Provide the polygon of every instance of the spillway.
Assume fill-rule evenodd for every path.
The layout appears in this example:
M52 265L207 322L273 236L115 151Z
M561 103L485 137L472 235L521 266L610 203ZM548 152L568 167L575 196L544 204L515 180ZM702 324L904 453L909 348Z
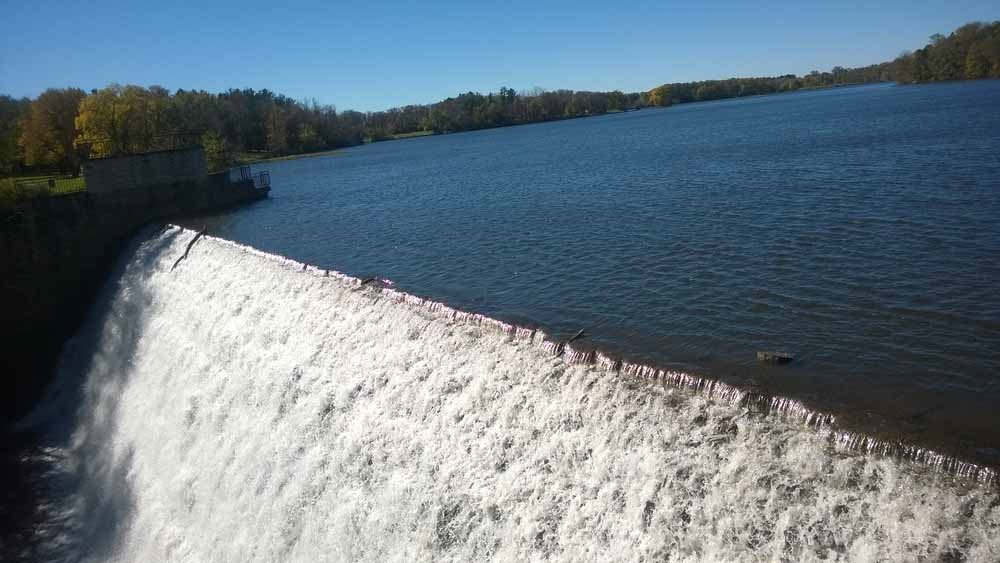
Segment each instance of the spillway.
M138 242L77 339L69 344L50 398L23 425L66 429L66 445L47 451L55 467L49 523L38 530L40 556L69 560L170 561L337 561L610 560L639 561L1000 560L1000 499L995 486L968 475L937 471L934 466L847 448L839 435L788 409L765 414L741 401L678 383L680 374L649 378L609 361L579 362L577 353L555 354L545 335L425 302L392 290L205 235L179 263L195 232L171 226Z

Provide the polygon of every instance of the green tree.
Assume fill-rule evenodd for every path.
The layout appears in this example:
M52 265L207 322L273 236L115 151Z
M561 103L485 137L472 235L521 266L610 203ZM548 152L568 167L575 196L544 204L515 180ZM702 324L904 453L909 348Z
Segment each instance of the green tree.
M608 110L617 110L626 109L628 102L628 100L624 93L618 90L609 93L607 97L607 104Z
M21 141L26 165L58 168L60 171L77 174L79 170L79 159L74 147L75 129L75 119L79 105L85 95L82 90L73 88L48 89L32 102L24 121Z
M265 126L266 128L266 136L267 150L272 153L279 154L285 154L288 150L287 116L277 104L272 104L268 112Z
M895 61L895 79L901 83L914 83L943 80L956 80L1000 76L1000 22L984 23L974 22L962 26L947 36L940 34L933 35L929 44L909 55L903 55Z
M965 61L964 70L965 78L970 79L976 79L985 78L990 76L991 66L987 51L981 43L975 43L969 49Z
M10 173L16 170L23 162L23 151L21 147L22 124L31 104L30 100L25 98L18 100L6 95L0 95L0 173Z
M215 171L224 170L230 167L236 160L232 150L226 139L217 131L207 131L202 136L200 140L205 152L206 161L210 171Z

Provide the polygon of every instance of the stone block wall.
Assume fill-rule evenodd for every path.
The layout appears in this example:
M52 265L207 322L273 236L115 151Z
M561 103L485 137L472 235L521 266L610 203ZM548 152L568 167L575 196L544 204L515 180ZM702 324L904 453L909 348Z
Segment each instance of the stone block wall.
M110 193L92 191L23 201L11 209L0 210L0 308L3 312L3 321L0 325L0 417L0 425L24 414L39 398L49 380L63 344L79 327L117 255L131 237L147 224L203 214L266 197L268 191L255 189L252 182L231 182L227 172L208 176L197 182L178 182L142 189L126 188Z
M87 191L96 194L127 190L138 190L176 183L203 181L207 175L207 166L203 147L197 147L188 149L172 150L136 155L89 160L83 164L83 175L87 183Z

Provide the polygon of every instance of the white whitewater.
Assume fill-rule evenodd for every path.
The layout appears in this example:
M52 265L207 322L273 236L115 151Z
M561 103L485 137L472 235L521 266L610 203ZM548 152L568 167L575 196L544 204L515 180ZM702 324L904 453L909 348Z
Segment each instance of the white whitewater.
M140 561L426 561L530 560L715 561L723 560L1000 561L1000 501L996 489L893 458L838 451L837 441L791 417L762 416L716 398L553 356L528 335L519 339L484 324L397 300L374 287L211 237L202 238L172 271L194 232L170 227L141 244L89 329L90 348L67 353L61 384L83 385L82 400L63 463L73 495L51 535L52 553L70 559Z

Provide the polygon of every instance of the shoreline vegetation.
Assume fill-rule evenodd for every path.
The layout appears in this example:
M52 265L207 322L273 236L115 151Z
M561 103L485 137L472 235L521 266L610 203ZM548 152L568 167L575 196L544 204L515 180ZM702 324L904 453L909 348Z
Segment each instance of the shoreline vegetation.
M835 67L828 72L815 71L803 76L752 77L663 84L644 92L601 92L533 89L519 92L506 86L487 94L468 92L432 104L404 106L376 112L338 111L334 106L295 100L268 90L234 89L218 94L197 90L169 91L159 86L113 85L87 93L77 88L48 89L33 100L0 94L0 200L12 195L15 176L78 175L82 159L168 148L176 144L202 144L212 169L222 169L235 164L321 156L346 147L375 142L599 115L694 102L883 82L905 84L1000 77L1000 21L989 23L968 23L946 36L935 33L925 47L901 55L893 61L856 68Z
M344 149L359 145L351 145L346 147L276 156L264 151L250 151L237 154L233 164L243 165L292 160L334 155ZM737 97L748 98L798 92L816 91L839 88L855 87L876 84L888 84L892 81L878 81L876 82L862 82L842 83L805 87L795 90L739 96ZM610 109L602 113L598 113L555 118L549 120L499 125L484 129L496 129L508 127L546 123L606 115L612 115L637 111L645 107L636 107L624 109ZM481 129L441 132L424 130L408 133L396 134L386 138L376 140L369 138L363 139L362 144L368 144L432 136L476 131ZM697 100L701 102L720 101L734 98L720 98L712 100ZM658 106L647 106L651 108Z

